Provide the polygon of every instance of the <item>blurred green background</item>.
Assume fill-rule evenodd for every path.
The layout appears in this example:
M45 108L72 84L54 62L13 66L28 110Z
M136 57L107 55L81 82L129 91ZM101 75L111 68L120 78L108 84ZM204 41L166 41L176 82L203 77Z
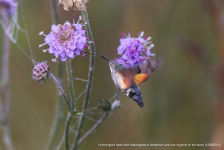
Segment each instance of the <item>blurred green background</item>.
M149 144L156 143L161 144L165 143L169 144L214 143L222 143L224 139L220 136L216 142L216 132L219 127L219 119L216 118L217 102L221 99L218 93L218 84L213 80L216 75L215 70L212 75L208 73L208 66L216 70L219 63L218 58L219 53L218 38L215 33L216 28L214 21L206 8L206 2L202 0L111 0L90 0L87 6L91 28L96 46L96 52L104 55L111 59L118 57L117 52L117 48L119 44L120 33L130 33L132 37L137 37L139 32L144 31L146 36L151 36L155 46L152 50L157 56L164 56L164 64L151 77L147 82L140 86L144 101L145 107L141 108L123 92L121 102L123 106L104 122L102 126L79 148L82 150L87 150L91 149L104 150L111 149L116 150L149 149L158 150L162 149L171 150L179 149L200 150L209 149L209 147L129 147L99 147L98 144L121 143L133 143L137 144L142 143ZM56 96L54 83L49 79L44 86L32 79L31 72L33 65L31 61L21 52L15 44L11 44L10 72L11 100L10 120L9 120L13 142L17 150L42 150L46 146L55 111L55 100ZM39 62L47 60L51 68L51 72L55 74L55 64L50 60L54 57L48 53L43 53L41 49L49 47L38 48L38 45L44 42L44 36L37 35L41 30L48 34L52 23L51 8L48 0L20 0L18 10L19 24L24 29L27 27L30 42L28 42L26 36L23 32L19 32L18 43L29 55L29 43L31 46L35 57L35 61ZM94 77L94 82L91 96L90 107L97 106L99 99L112 97L117 91L111 78L108 62L97 56L96 57L96 67ZM73 76L80 78L87 79L88 65L89 56L82 58L79 56L72 59ZM69 12L62 10L63 6L59 4L60 12L60 22L71 21L71 15L76 14L76 20L78 20L79 11L70 10ZM74 80L75 94L77 96L85 89L85 82ZM189 43L189 41L193 41L193 45L197 45L203 49L197 54ZM86 121L85 130L94 123L90 121ZM4 145L0 140L0 149L4 150ZM81 98L78 101L79 110L81 110ZM62 136L64 125L62 123L60 137ZM206 63L203 62L202 56L206 57ZM67 92L67 84L64 85ZM97 119L97 115L92 117ZM212 148L223 149L219 147ZM3 33L2 28L0 32Z

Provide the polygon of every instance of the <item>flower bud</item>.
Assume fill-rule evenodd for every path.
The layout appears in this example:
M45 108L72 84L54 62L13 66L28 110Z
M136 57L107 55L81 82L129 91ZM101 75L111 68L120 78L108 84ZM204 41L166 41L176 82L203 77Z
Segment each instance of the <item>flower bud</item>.
M104 111L110 111L111 109L111 102L110 102L106 99L101 99L100 101L99 99L98 108L100 108Z
M44 84L47 79L48 79L49 75L49 68L50 70L48 63L47 65L47 61L45 61L40 63L39 63L35 65L32 71L32 76L34 80L38 81L43 84Z

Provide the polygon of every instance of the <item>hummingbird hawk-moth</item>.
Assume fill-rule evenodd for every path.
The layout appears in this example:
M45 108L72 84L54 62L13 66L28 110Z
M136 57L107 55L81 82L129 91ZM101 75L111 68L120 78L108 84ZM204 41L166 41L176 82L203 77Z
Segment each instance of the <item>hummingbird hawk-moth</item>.
M163 58L161 57L160 57L153 59L147 60L149 59L144 60L140 65L128 68L126 67L122 64L116 61L111 60L104 56L100 54L96 54L99 55L103 58L109 61L109 64L111 72L111 76L117 88L120 89L126 93L126 95L133 99L140 107L144 107L144 105L142 95L140 90L137 86L143 83L150 77L152 73L158 69L163 62Z
M126 93L126 95L133 99L140 107L144 107L144 105L141 92L137 85L139 85L145 82L151 75L154 71L158 69L158 68L162 63L163 59L160 57L156 59L146 60L144 60L143 63L137 66L132 67L128 68L126 67L122 64L111 60L109 63L112 78L116 86Z

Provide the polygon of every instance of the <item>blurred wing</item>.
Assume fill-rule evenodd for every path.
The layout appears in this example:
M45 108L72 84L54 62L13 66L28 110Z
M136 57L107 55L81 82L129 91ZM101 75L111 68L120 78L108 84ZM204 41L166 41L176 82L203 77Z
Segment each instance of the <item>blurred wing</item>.
M119 86L122 90L126 89L130 87L132 83L132 79L128 76L127 76L120 74L119 75L118 82Z
M136 74L134 77L134 83L135 81L136 85L139 85L146 81L149 77L149 75L147 74Z

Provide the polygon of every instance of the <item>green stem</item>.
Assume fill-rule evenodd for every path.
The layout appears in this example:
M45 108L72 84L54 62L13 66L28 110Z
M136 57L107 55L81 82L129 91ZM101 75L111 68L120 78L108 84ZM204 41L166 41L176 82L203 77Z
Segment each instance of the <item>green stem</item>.
M49 139L47 146L47 150L53 150L53 147L56 142L56 138L59 132L60 126L62 125L64 113L64 105L63 98L58 94L58 90L57 92L56 90L57 96L55 107L55 115L53 123L50 134ZM57 5L57 1L55 0L50 0L51 2L51 6L52 14L53 24L59 24L59 13ZM61 60L60 59L56 65L57 69L57 77L60 85L63 85L63 65Z
M66 66L67 74L68 86L69 84L70 98L71 102L70 103L70 113L68 113L66 121L65 132L65 146L66 150L69 150L69 133L70 123L75 110L75 99L74 94L73 81L72 74L71 63L71 59L67 59Z
M71 103L70 106L71 106L70 109L71 114L75 113L74 112L75 106L75 99L74 94L73 81L72 74L71 63L71 59L67 59L66 65L67 73L67 78L69 86L70 96Z
M86 22L85 26L87 34L87 37L88 35L90 41L92 41L92 43L90 45L90 51L92 54L91 56L90 54L89 69L88 78L88 82L86 86L86 93L84 99L82 111L83 115L80 116L79 121L79 122L76 135L75 136L74 142L72 148L73 150L77 150L78 146L78 142L79 138L80 138L84 123L86 114L86 111L88 107L90 94L91 92L93 82L93 78L95 61L95 47L93 38L89 22L88 17L87 11L82 11L82 17L84 22Z
M59 12L57 4L57 0L51 0L51 6L52 14L53 24L59 24L60 20L59 22Z
M69 132L70 124L72 117L73 116L69 113L68 113L65 126L66 126L65 129L65 149L68 150L69 150Z
M121 96L121 89L119 87L117 95L116 99L117 98L119 100Z

